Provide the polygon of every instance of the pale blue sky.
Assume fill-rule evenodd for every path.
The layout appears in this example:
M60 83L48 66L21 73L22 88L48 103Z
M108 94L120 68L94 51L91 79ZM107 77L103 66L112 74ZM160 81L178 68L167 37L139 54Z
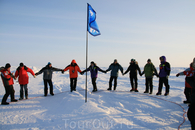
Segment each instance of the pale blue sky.
M109 0L31 0L0 0L0 66L4 66L8 62L15 66L22 62L28 66L45 66L49 60L53 65L62 68L68 65L72 59L75 59L81 67L85 67L85 57L87 9L87 3L91 4L97 14L97 21L101 34L100 36L94 37L89 34L89 64L92 60L102 67L107 67L116 58L122 66L127 67L131 58L135 58L141 67L144 66L148 58L150 57L155 66L159 66L159 57L163 55L167 56L167 61L174 67L184 67L189 66L189 64L195 56L194 50L195 50L195 0Z

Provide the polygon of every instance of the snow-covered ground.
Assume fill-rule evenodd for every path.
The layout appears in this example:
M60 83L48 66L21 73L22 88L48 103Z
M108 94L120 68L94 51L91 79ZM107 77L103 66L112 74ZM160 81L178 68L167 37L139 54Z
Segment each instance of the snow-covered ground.
M145 91L145 77L138 76L138 87L139 93L129 92L130 88L130 83L128 73L124 77L119 73L117 91L107 91L110 73L104 74L100 72L99 73L97 81L98 91L97 93L91 93L92 89L91 79L88 75L88 100L85 104L85 75L79 75L76 92L70 92L69 81L69 75L67 71L62 75L60 71L53 74L54 96L43 97L44 89L42 74L34 78L29 73L30 81L28 85L29 93L29 100L25 100L5 106L0 104L0 130L59 130L57 129L66 130L73 129L80 130L78 129L92 130L111 129L116 130L120 129L124 130L133 129L164 129L168 130L177 129L184 120L183 116L184 112L182 106L187 112L188 106L182 102L185 98L184 93L183 95L185 76L175 77L176 73L183 71L185 68L179 67L181 68L172 68L171 75L169 79L170 89L170 96L155 96L158 88L158 78L154 77L154 90L152 95L142 93ZM185 123L179 129L190 129L190 123L185 114ZM17 100L19 97L19 84L15 81L14 87L15 89L15 96ZM1 80L0 83L0 101L5 93ZM35 73L42 67L31 67ZM13 67L10 69L14 72L17 67ZM165 87L163 87L163 95L164 93ZM10 96L7 100L10 101Z

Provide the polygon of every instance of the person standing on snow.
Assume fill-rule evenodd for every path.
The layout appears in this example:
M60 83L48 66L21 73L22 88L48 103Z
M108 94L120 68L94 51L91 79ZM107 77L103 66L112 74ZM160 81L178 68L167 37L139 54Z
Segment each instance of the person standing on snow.
M135 92L139 92L137 88L138 87L137 78L137 72L138 70L140 77L141 75L141 71L139 67L137 61L136 63L135 59L131 59L131 60L130 64L128 68L123 75L124 75L130 71L129 76L130 74L130 81L132 89L131 88L130 92L135 91Z
M186 97L186 101L183 101L183 103L190 103L190 99L192 92L192 87L194 82L193 79L194 71L193 73L194 70L192 66L192 62L190 65L190 68L188 68L184 71L179 73L176 75L177 77L181 75L186 75L185 82L185 86L184 93Z
M170 74L171 68L169 63L167 61L166 63L166 58L165 56L161 56L160 59L161 65L160 63L159 70L160 68L159 77L159 84L158 93L157 91L156 95L161 95L161 93L163 85L164 84L166 88L166 91L164 95L166 96L169 95L169 91L170 87L168 81L168 79Z
M5 91L6 92L2 100L1 104L3 105L7 105L10 103L6 102L6 101L9 95L11 96L11 102L17 102L17 100L16 100L14 95L15 91L13 85L14 83L13 78L15 79L14 75L10 72L11 66L8 62L5 66L5 68L1 68L1 77L4 85Z
M72 60L71 64L66 67L63 71L65 71L69 70L70 84L70 89L71 93L72 91L76 91L76 87L77 83L78 72L82 73L81 72L81 71L75 60Z
M144 71L142 72L141 77L144 73L145 75L145 82L146 88L144 93L148 93L151 94L152 94L153 90L153 76L154 74L157 75L157 71L155 67L149 58L147 61L147 63L144 67ZM149 92L149 87L150 89L150 93Z
M117 85L118 71L120 70L123 75L123 70L122 66L118 63L116 59L115 58L114 63L112 63L106 71L107 72L111 70L111 74L109 82L109 88L106 90L112 90L112 82L114 78L114 90L116 90Z
M189 106L189 108L187 114L189 120L191 124L191 129L194 130L195 130L195 75L194 73L193 78L192 93L191 97L190 98L190 102L191 102ZM192 65L193 69L195 69L195 59L194 57Z
M49 84L50 88L50 93L53 97L54 95L53 90L52 75L54 71L62 71L63 73L63 70L61 69L56 68L52 67L52 65L49 61L48 64L44 67L37 73L35 74L36 76L42 73L43 73L44 87L44 96L47 96L48 92L48 88L47 83Z
M96 78L97 80L98 71L102 71L100 72L106 73L106 71L104 71L101 69L92 61L90 66L85 70L80 73L83 74L84 74L84 72L90 71L91 74L91 78L93 87L93 91L91 92L96 92L97 91Z
M25 64L21 63L20 63L20 65L17 69L15 73L15 77L17 78L19 76L18 80L20 85L20 96L19 100L22 100L24 98L24 94L23 89L25 90L25 98L28 99L28 90L27 86L29 78L28 74L26 73L29 72L34 76L34 78L36 77L33 71L31 71L33 70L23 65Z

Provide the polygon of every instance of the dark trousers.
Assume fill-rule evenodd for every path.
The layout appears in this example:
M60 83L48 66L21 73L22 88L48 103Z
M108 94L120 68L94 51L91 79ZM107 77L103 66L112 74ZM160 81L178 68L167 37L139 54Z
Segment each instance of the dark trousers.
M20 85L20 97L22 99L24 98L24 91L25 91L25 97L28 98L28 88L27 88L27 84L24 85ZM23 90L25 90L23 91Z
M91 81L92 79L93 90L97 90L96 79L98 78L92 78Z
M70 88L72 93L73 90L76 91L77 79L78 78L70 78Z
M192 88L189 88L185 87L184 92L184 93L186 97L187 101L190 101L191 96L192 92Z
M109 89L112 89L112 82L114 79L114 90L116 90L117 84L117 77L115 76L111 76L109 82Z
M149 88L151 93L152 93L153 89L153 78L147 78L147 76L145 80L146 90L144 91L149 92Z
M11 100L14 100L15 99L14 95L15 91L13 87L13 85L8 85L10 86L4 86L5 90L5 94L2 100L2 103L5 103L9 95L11 96Z
M50 94L53 94L53 84L51 79L47 80L48 79L44 79L44 94L47 95L48 93L48 87L47 82L49 84L50 88Z
M137 89L138 84L137 81L137 76L130 76L130 81L132 89Z
M169 89L170 87L168 83L168 79L165 77L160 77L159 80L159 85L158 92L161 93L163 85L164 84L166 88L166 93L169 93Z
M194 130L195 130L195 104L191 105L190 106L187 113L188 118L191 124L191 129Z

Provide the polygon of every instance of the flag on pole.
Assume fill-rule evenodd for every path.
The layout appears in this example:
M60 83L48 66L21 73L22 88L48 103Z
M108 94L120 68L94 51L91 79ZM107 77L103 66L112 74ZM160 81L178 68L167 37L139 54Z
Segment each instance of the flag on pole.
M88 4L88 20L87 18L88 22L88 25L87 30L91 35L96 36L100 35L100 32L98 26L96 22L96 13L94 9L92 8L90 4Z

